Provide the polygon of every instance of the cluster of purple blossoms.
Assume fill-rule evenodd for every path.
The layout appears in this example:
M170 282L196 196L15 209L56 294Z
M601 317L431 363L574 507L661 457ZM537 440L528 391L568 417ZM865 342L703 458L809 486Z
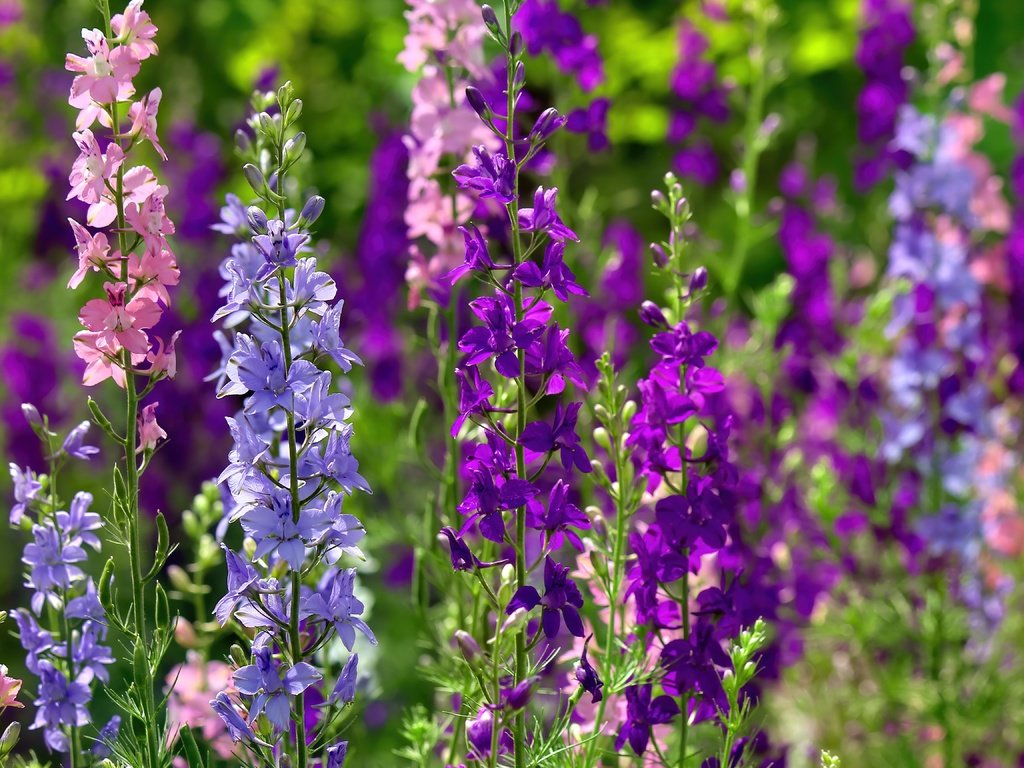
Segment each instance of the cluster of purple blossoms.
M1008 235L1006 249L1008 278L1010 287L1010 306L1009 329L1012 350L1017 360L1017 365L1011 377L1011 384L1016 392L1024 392L1024 150L1020 150L1015 159L1011 171L1011 188L1017 199L1017 203ZM1018 99L1014 113L1013 128L1019 146L1024 148L1024 96Z
M498 607L509 617L488 642L497 670L503 632L515 636L515 652L508 665L515 673L510 680L493 680L496 691L481 690L485 701L467 727L468 761L494 760L493 750L526 754L525 707L535 686L528 649L546 641L545 648L563 633L583 638L583 595L555 556L564 542L580 548L579 531L590 528L590 521L573 502L570 490L574 474L591 472L590 460L575 429L581 404L559 398L570 385L585 388L583 373L568 345L569 331L553 321L554 307L545 300L550 295L561 303L584 293L564 258L568 244L579 240L557 212L557 189L540 186L520 203L520 172L567 120L552 109L543 110L530 131L517 135L516 114L525 85L522 43L518 32L510 32L512 9L507 6L504 26L490 7L483 6L483 21L506 53L504 106L493 107L471 88L467 96L486 128L505 145L500 153L478 145L472 162L457 168L453 175L463 191L501 204L509 232L507 252L499 256L474 224L461 228L465 244L465 262L445 277L452 284L471 275L494 292L469 302L474 322L457 342L462 356L455 374L459 386L458 411L451 434L476 438L476 445L467 449L463 469L467 489L458 510L466 517L459 531L445 527L454 570L476 572L514 560L515 592ZM508 553L506 558L485 563L472 552L466 539L478 533L487 552ZM579 678L587 690L600 697L600 682L595 673ZM531 585L529 575L543 565L541 581Z
M672 720L680 713L679 698L688 709L683 716L700 723L728 707L716 668L729 665L721 643L739 632L732 586L723 582L721 587L707 587L698 594L693 607L689 587L691 575L701 573L703 559L724 549L736 509L736 470L729 461L730 416L719 420L713 400L725 388L722 374L706 362L719 343L710 332L692 330L686 319L670 324L661 308L646 301L640 316L657 331L650 343L658 358L648 377L638 382L640 401L628 442L638 470L651 492L662 488L666 493L655 504L654 521L643 531L629 536L635 563L627 574L627 595L635 604L637 621L655 633L670 632L680 635L662 646L658 663L665 673L660 684L665 694L652 700L650 683L629 688L627 716L616 741L617 749L628 743L638 756L647 749L651 726ZM706 283L706 271L697 271L682 302L696 296Z
M904 78L905 52L915 39L911 5L901 0L863 0L864 22L856 54L856 61L865 74L865 83L857 101L858 125L858 139L866 154L858 160L855 171L855 180L859 189L866 190L879 183L894 165L902 165L905 158L900 158L900 148L889 144L895 135L900 108L908 101L909 85Z
M245 165L245 175L257 196L274 209L273 218L260 206L243 207L238 198L229 198L220 227L248 238L235 246L221 269L230 282L223 291L225 303L213 318L223 319L233 338L220 335L227 353L218 377L218 396L244 396L242 410L227 420L234 444L219 480L228 490L227 520L240 522L248 544L240 554L225 547L229 587L214 610L222 625L232 619L255 634L249 664L233 671L234 685L240 695L237 701L222 693L211 703L234 739L267 764L276 764L274 755L291 754L294 766L307 766L307 748L325 748L324 764L340 767L347 743L327 747L339 708L353 701L357 674L356 633L377 642L361 616L365 607L355 595L355 569L339 567L342 556L362 557L357 545L365 534L361 522L343 511L344 498L357 490L370 492L351 450L350 398L335 390L331 365L346 373L361 362L339 337L342 301L335 301L337 287L309 252L310 229L324 208L324 198L312 196L297 215L275 190L283 189L283 176L302 152L306 136L290 131L302 108L288 83L262 100L279 108L274 116L262 111L251 122L257 136L255 157L270 158L267 168ZM351 654L333 687L325 682L323 652L337 640ZM307 690L324 699L313 733L305 734Z
M907 168L897 171L889 206L895 225L886 276L906 290L895 297L889 331L896 345L888 379L891 404L883 417L885 432L882 453L886 460L904 469L918 484L918 531L929 555L956 562L966 583L977 581L982 538L976 468L980 460L981 442L992 435L993 396L984 380L991 363L983 326L983 287L971 266L975 259L974 238L982 226L975 198L979 183L975 165L970 162L968 128L953 112L944 119L903 106L892 147L914 158Z
M673 166L680 175L706 185L712 184L718 179L720 170L718 159L710 142L695 133L702 118L721 125L730 117L728 102L729 89L719 79L715 65L705 57L708 47L708 38L687 19L683 19L679 29L679 59L671 74L670 87L679 101L669 124L668 139L673 144L682 145L673 162ZM705 3L702 8L711 21L723 21L722 9L714 3Z
M39 678L36 715L31 727L43 729L45 742L50 751L82 753L81 728L93 722L88 709L94 681L109 682L107 667L115 661L110 647L106 645L107 621L94 581L82 569L88 558L86 547L100 551L101 516L90 510L93 495L79 491L67 505L57 495L58 473L70 459L88 460L100 450L86 443L89 421L74 427L61 442L35 407L27 403L23 407L24 416L44 446L49 467L48 475L38 475L30 469L10 463L15 500L10 512L11 526L32 533L21 558L26 567L25 586L31 593L30 608L12 612L26 656L26 668ZM104 752L116 733L117 720L110 735L97 743L97 750Z

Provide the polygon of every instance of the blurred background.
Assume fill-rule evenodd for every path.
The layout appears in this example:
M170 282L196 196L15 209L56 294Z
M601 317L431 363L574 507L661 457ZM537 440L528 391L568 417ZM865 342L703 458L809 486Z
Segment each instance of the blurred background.
M407 609L423 487L433 482L409 435L410 411L420 396L432 403L433 364L425 338L426 314L408 305L404 276L409 256L404 216L410 95L417 78L397 61L408 28L400 0L147 0L145 7L159 28L160 55L143 66L138 90L161 86L160 136L170 159L157 171L171 190L168 204L182 276L171 327L182 327L178 379L154 392L169 438L144 481L144 509L162 510L175 525L200 488L224 466L229 440L223 417L233 411L203 380L221 358L208 318L217 305L218 267L230 243L211 230L226 193L246 191L233 150L233 133L244 124L251 92L291 80L302 99L311 160L301 170L303 185L329 201L318 228L322 260L343 287L346 341L368 364L352 374L359 460L376 493L353 499L353 509L372 533L363 579L380 653L358 740L363 767L396 765L403 718L413 705L435 705L422 651L408 639L418 636L416 615ZM741 323L757 309L757 293L794 268L781 224L787 170L797 163L812 180L822 180L819 228L830 244L827 271L836 292L868 293L884 266L892 225L886 215L887 185L856 186L860 155L858 102L866 77L855 56L869 1L779 0L780 22L770 30L764 116L777 115L751 191L755 227L742 266L732 261L735 209L722 201L737 190L729 172L739 164L752 73L748 24L738 15L717 15L714 4L657 0L561 1L596 43L600 74L588 82L542 51L531 64L529 85L538 102L579 114L577 129L557 138L555 176L571 222L583 239L572 266L594 295L612 301L600 280L618 268L643 278L647 243L663 236L648 197L669 167L681 173L695 214L695 256L710 269L717 299L708 312L723 327ZM80 299L64 289L72 268L73 237L65 219L82 215L77 202L66 202L67 172L75 156L64 54L81 49L80 28L99 25L90 0L0 0L0 449L10 462L38 466L42 455L21 415L20 402L33 402L64 430L88 416L71 345ZM793 745L794 765L808 745L836 747L855 766L926 765L915 743L929 734L903 725L934 705L927 687L908 689L915 641L904 633L886 646L883 634L902 619L904 589L877 576L868 611L855 599L838 611L806 620L810 629L781 652L802 660L771 682L780 691L767 717L779 742ZM976 80L1001 71L1011 98L1024 88L1024 3L983 0L978 4L970 68ZM678 126L685 89L674 79L678 66L694 55L691 26L704 41L696 56L712 64L724 92L721 114L711 105L695 135ZM1007 177L1017 149L1010 126L992 121L979 145L997 173ZM984 722L1022 700L1018 666L1008 662L997 675L1005 684L969 716ZM860 642L884 648L886 675L844 674L865 660L836 651L860 632ZM24 604L16 557L0 557L0 607ZM1002 766L1019 749L1022 708L998 727ZM0 661L18 675L22 654L7 625L0 629ZM83 471L66 477L68 485L101 495L106 478ZM905 51L907 65L925 66L925 46L917 39ZM21 550L21 534L0 527L2 552ZM619 307L625 340L638 324L634 309ZM0 497L11 496L7 474L0 477ZM113 393L101 387L93 396L108 403ZM599 326L587 342L600 352ZM210 579L216 593L224 577L217 571ZM1023 628L1017 615L1002 631ZM834 690L838 701L813 697ZM1015 656L1020 641L1001 650ZM622 364L642 368L642 357ZM978 742L991 738L979 725ZM110 466L109 454L93 465Z

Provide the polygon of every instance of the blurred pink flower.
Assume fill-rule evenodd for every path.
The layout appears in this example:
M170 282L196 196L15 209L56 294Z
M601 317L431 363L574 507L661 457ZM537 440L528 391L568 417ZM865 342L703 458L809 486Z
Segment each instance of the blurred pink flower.
M231 666L221 661L204 661L198 653L190 652L185 663L175 666L168 674L166 680L170 693L167 701L168 723L168 743L175 743L182 726L200 729L203 737L218 756L225 759L230 758L234 752L234 744L223 721L211 708L209 702L219 692L234 693Z

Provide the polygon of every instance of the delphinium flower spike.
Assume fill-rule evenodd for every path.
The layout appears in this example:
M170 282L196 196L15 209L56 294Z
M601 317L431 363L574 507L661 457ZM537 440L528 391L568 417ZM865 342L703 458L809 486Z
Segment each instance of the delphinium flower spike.
M158 542L152 564L144 567L139 498L140 479L159 441L166 436L156 417L157 402L140 405L158 381L175 376L175 334L162 340L152 333L170 302L169 288L178 284L178 265L166 238L175 230L163 207L168 190L147 165L131 165L132 157L147 144L161 159L166 157L156 133L160 88L137 99L133 81L143 61L157 54L156 29L140 0L132 0L124 11L111 17L108 2L100 3L106 28L82 30L88 55L67 54L66 69L75 73L68 102L78 110L74 138L80 153L71 170L69 199L76 198L89 206L85 224L70 221L77 243L78 267L68 285L80 289L93 272L103 281L101 295L86 302L78 317L85 328L74 336L75 353L86 363L83 384L93 387L109 378L126 392L126 418L119 431L92 400L89 404L95 421L123 450L124 462L116 468L112 510L107 532L126 548L130 560L131 610L125 614L113 608L113 600L105 603L110 624L129 636L135 684L126 691L109 693L127 715L117 748L119 758L144 768L158 768L166 763L160 713L154 697L155 672L172 637L165 593L157 584L152 600L147 599L147 584L159 574L170 548L164 518L157 512ZM109 577L99 584L100 600L108 601ZM109 131L109 142L102 142L95 132L100 131Z
M225 547L228 575L227 592L213 609L221 624L233 621L255 634L250 648L234 648L233 695L221 692L211 703L232 738L260 765L300 768L315 764L340 768L349 745L339 739L354 696L358 657L354 651L357 634L376 645L374 635L361 617L365 607L355 595L355 568L340 566L342 557L361 556L357 545L365 533L360 522L342 511L345 497L357 490L369 492L351 448L350 400L335 389L334 368L346 373L361 360L345 346L339 334L341 303L334 281L320 270L309 248L311 229L326 204L322 197L310 196L298 213L287 207L287 175L303 154L305 135L294 130L303 106L288 82L275 93L257 94L253 101L261 111L250 122L256 141L243 140L253 161L242 169L260 204L246 208L234 197L225 209L226 228L248 239L234 247L221 272L231 281L223 293L226 303L214 318L225 318L232 340L222 337L227 351L218 384L218 396L243 395L243 409L227 422L235 443L220 479L231 498L226 519L240 523L247 544L239 553ZM332 682L328 659L343 646L349 660ZM316 709L307 706L307 692L317 688L324 703Z
M84 571L89 549L100 550L101 517L90 509L93 499L90 493L79 492L67 503L58 493L59 474L71 459L88 460L99 450L85 442L90 423L84 422L72 429L63 442L33 405L23 405L24 415L43 446L48 465L48 473L37 475L32 469L10 464L16 499L10 514L11 525L32 535L21 558L26 567L25 582L31 593L30 607L16 610L13 615L26 656L26 668L40 679L31 729L42 729L46 746L52 751L67 753L70 766L87 766L91 742L101 738L100 747L106 751L116 732L119 719L114 721L113 732L86 734L85 727L93 725L89 709L95 684L109 682L107 666L114 661L107 639L107 616L98 598L96 584ZM19 687L8 684L5 670L0 676L0 706L23 706L13 698Z
M519 768L560 748L568 718L582 690L560 704L549 734L527 739L527 712L539 672L548 665L557 638L565 634L583 637L583 596L553 548L564 540L579 543L577 532L591 524L567 496L574 477L591 470L589 459L575 431L581 403L561 399L571 385L584 386L582 372L568 346L568 331L552 321L553 307L544 300L551 294L560 302L584 293L565 261L569 244L579 239L557 212L558 189L541 186L521 197L521 177L524 167L566 122L553 108L543 111L530 131L517 134L516 112L525 87L525 59L520 33L513 32L512 17L520 4L512 0L503 6L503 20L489 5L482 8L482 21L503 52L505 81L501 103L490 103L476 90L466 91L484 126L500 140L501 150L478 145L472 159L453 173L461 189L498 204L508 233L506 254L491 253L501 241L488 241L476 226L464 227L465 261L447 276L450 283L473 277L494 292L469 302L475 322L459 339L459 411L452 433L474 437L480 442L469 450L463 471L468 486L459 510L466 515L461 532L445 529L454 568L477 580L487 599L479 607L499 611L492 621L463 625L459 644L479 686L468 698L470 721L465 727L467 760L495 765L503 753ZM499 564L502 554L511 560L497 584L487 566ZM474 555L465 537L479 534L482 557ZM455 754L461 732L455 727L447 752Z

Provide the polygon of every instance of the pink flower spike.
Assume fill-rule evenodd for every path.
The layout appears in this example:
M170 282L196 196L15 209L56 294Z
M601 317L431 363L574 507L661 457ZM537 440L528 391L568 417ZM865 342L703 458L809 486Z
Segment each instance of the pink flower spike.
M142 409L138 417L138 452L154 449L159 441L166 438L167 434L158 424L156 418L156 409L159 402L153 402Z
M137 298L145 298L155 301L161 301L166 306L170 306L170 297L166 287L178 284L180 274L173 255L169 250L164 249L158 252L147 250L140 258L134 254L129 257L129 276L133 279Z
M111 20L111 28L117 37L117 41L124 46L131 56L137 62L158 54L158 48L154 40L158 29L152 22L147 12L141 10L143 0L131 0L124 13L115 15Z
M181 333L180 329L172 335L169 343L165 349L163 339L157 337L156 348L148 354L147 359L151 364L151 368L148 372L150 376L161 375L172 380L176 375L176 361L175 344Z
M141 355L143 360L150 348L145 329L150 328L159 321L162 311L157 304L148 298L136 297L125 303L126 285L121 283L107 283L103 286L107 294L107 299L93 299L86 303L79 315L80 321L87 330L105 335L104 344L105 349L114 353L123 348L136 355Z
M8 707L17 708L22 708L23 704L15 699L19 694L22 684L22 680L14 678L8 676L8 669L5 665L0 665L0 711Z
M101 271L104 267L113 268L120 260L120 252L114 252L111 256L108 240L105 233L99 232L94 235L90 234L88 230L76 221L69 218L68 221L73 230L76 241L76 247L79 261L77 269L68 282L67 287L73 289L78 287L89 270Z
M66 55L65 68L69 71L81 73L73 80L68 103L79 109L85 109L93 104L106 105L129 97L135 92L131 80L139 72L139 64L124 47L110 51L104 33L97 29L81 31L90 55L86 58L70 53Z
M98 142L91 130L87 129L72 135L80 150L80 156L74 161L69 178L71 189L66 199L76 198L86 203L97 204L107 192L105 184L113 178L123 162L124 155L119 145L110 143L105 154L101 152Z
M973 111L990 116L994 119L1010 124L1014 122L1013 111L1004 103L1004 91L1006 83L1006 76L1002 73L995 73L975 83L970 89L968 96L968 104Z
M156 88L140 101L133 103L129 109L128 117L132 120L132 125L129 131L129 135L138 136L150 142L164 161L168 159L166 154L159 142L157 134L157 114L162 92L160 88Z

